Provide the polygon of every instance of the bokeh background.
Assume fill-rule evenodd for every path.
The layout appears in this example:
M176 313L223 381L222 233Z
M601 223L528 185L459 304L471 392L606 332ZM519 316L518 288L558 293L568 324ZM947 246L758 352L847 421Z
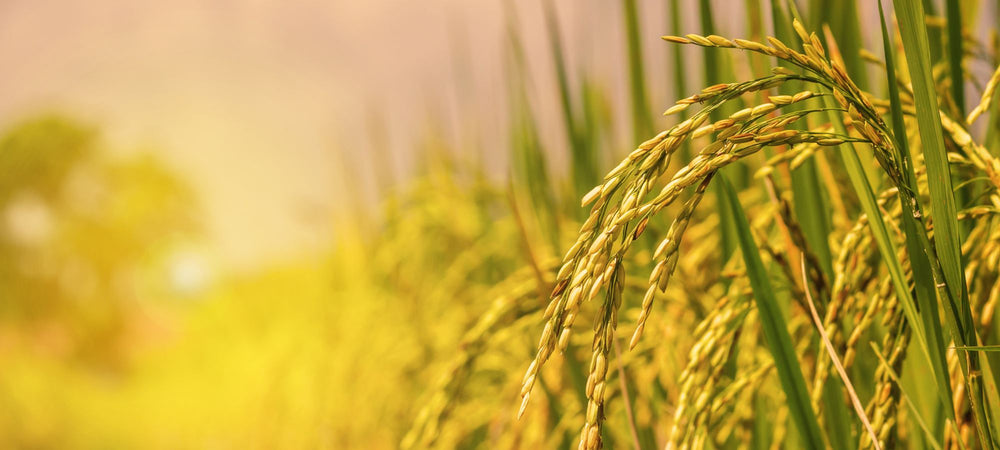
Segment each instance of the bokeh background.
M0 448L395 448L403 440L433 388L462 368L461 349L483 344L468 334L524 272L561 254L576 212L574 199L646 132L661 128L668 120L656 114L682 95L670 77L680 72L691 78L690 91L701 85L701 51L684 48L678 56L658 36L700 31L697 1L682 1L676 22L666 1L392 0L357 1L181 0L6 0L0 3L0 285ZM462 432L445 431L440 442L470 445L522 425L512 422L518 392L503 374L529 361L536 323L525 323L523 336L508 336L469 383L476 405L459 407L458 421L490 424ZM744 2L714 1L718 31L726 36L745 37ZM579 132L591 142L585 159L571 154L560 89L565 84ZM628 59L628 30L636 31L642 66ZM628 27L623 4L636 4L638 23ZM863 22L877 23L873 6L857 11ZM751 75L748 63L732 67L740 79ZM636 84L642 84L644 105L634 104ZM564 62L565 83L556 74Z
M539 123L559 125L559 106L542 8L537 2L435 0L423 3L389 0L367 2L298 0L290 3L261 0L209 2L186 0L166 3L150 1L10 1L0 4L0 56L9 63L0 76L0 119L7 125L34 114L61 113L97 129L112 155L152 153L181 174L199 191L212 263L250 268L269 258L293 257L331 242L330 211L350 199L336 171L339 164L356 170L368 203L377 197L372 147L384 148L394 180L410 177L421 156L413 144L437 126L441 138L456 146L464 137L477 136L476 149L465 146L457 152L482 154L493 174L506 172L509 89L506 16L514 15L527 60ZM624 113L628 74L620 3L588 0L560 6L558 13L571 80L585 72L615 109ZM658 37L666 31L666 2L641 2L648 70L665 75L667 48ZM668 82L649 83L651 105L666 105ZM541 133L557 153L565 153L561 132ZM697 7L684 9L686 23L697 23ZM723 28L742 29L742 20L733 14Z

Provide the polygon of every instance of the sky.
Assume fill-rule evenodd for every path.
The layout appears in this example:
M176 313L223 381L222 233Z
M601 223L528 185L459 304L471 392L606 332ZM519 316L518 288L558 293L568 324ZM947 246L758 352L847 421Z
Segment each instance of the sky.
M434 80L435 73L421 74L449 62L441 27L425 26L442 21L451 1L438 1L440 8L418 6L416 2L265 1L133 0L75 1L6 0L0 4L0 59L6 62L0 76L0 124L8 125L36 113L55 111L68 113L100 128L111 147L123 152L154 151L195 185L202 200L210 246L226 264L253 265L262 260L287 257L321 246L332 238L330 213L343 198L337 195L336 152L368 151L356 146L365 111L383 107L379 103L415 102L405 86L393 87L400 74ZM419 36L418 44L404 51L414 35Z
M406 1L232 0L4 0L0 5L0 104L0 126L6 127L39 112L64 112L99 128L110 147L122 153L153 151L185 176L200 193L208 233L207 246L225 265L250 267L271 259L289 258L322 247L333 239L332 212L350 199L336 167L366 174L370 169L372 118L383 124L395 171L403 177L414 162L410 144L428 130L428 112L456 121L459 108L453 80L455 51L465 52L475 79L461 102L489 122L503 106L501 2L449 0ZM526 11L528 33L540 36L539 10ZM363 192L372 192L370 177L362 176ZM499 127L482 127L487 138Z
M476 135L486 148L457 151L478 151L494 174L504 170L503 146L507 103L504 69L504 0L296 0L292 1L246 0L3 0L0 11L0 128L41 112L62 111L100 128L111 147L122 153L153 151L186 177L200 194L208 233L205 248L226 266L240 268L317 251L335 239L333 214L350 202L378 203L372 175L372 145L383 145L392 163L391 174L403 180L415 164L415 144L437 123L450 140L463 143L463 133ZM585 70L610 94L614 114L626 114L626 69L620 4L603 0L556 1L572 79ZM511 0L526 45L537 114L543 123L558 123L558 102L539 1ZM658 37L666 32L665 1L639 1L651 108L664 109L669 105L667 47ZM736 37L742 30L740 14L721 15L716 26ZM697 8L688 0L682 25L697 32ZM561 133L543 137L559 150ZM733 4L716 0L718 8ZM871 11L861 11L870 23Z

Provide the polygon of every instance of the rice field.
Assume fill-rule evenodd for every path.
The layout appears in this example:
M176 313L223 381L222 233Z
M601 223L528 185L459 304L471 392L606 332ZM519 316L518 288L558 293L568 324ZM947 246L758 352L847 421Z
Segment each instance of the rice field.
M652 1L614 1L621 22L623 109L607 87L574 66L560 18L574 3L544 0L538 5L544 41L525 41L515 2L505 2L506 162L503 173L436 131L410 145L420 161L412 176L392 180L384 152L366 154L379 193L372 201L350 160L338 172L350 203L335 217L336 238L317 255L275 263L254 273L231 274L197 294L178 293L154 274L170 261L168 249L198 232L198 197L179 174L154 159L109 160L93 130L59 115L20 123L0 138L0 207L25 212L23 232L0 239L0 285L11 299L0 304L0 448L384 448L947 449L1000 448L1000 329L994 325L1000 292L1000 6L995 0L740 1L740 36L716 24L732 22L722 2L666 0L667 29L644 29L642 18ZM538 95L526 51L540 47L552 58L544 73L555 90ZM38 204L58 213L48 237L34 244L31 217ZM668 74L649 68L652 53L666 54ZM673 93L667 105L655 101L653 83ZM658 49L641 45L651 33L661 37ZM558 112L553 124L538 113L548 107ZM69 190L85 181L100 188Z

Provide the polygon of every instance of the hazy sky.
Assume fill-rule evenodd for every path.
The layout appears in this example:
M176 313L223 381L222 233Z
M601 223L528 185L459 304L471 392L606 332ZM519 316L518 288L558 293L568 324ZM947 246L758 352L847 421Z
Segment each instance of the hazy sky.
M100 127L116 148L154 149L195 184L203 201L212 249L227 262L250 264L261 258L286 254L327 239L330 231L321 213L304 214L314 208L328 209L332 201L332 159L335 111L350 86L342 77L344 62L335 8L318 6L323 2L303 2L295 8L283 8L276 2L175 0L170 2L125 0L105 1L5 1L0 4L0 59L6 62L0 76L0 120L5 124L37 111L67 111Z
M212 250L228 263L252 265L265 258L291 256L331 240L330 211L344 199L335 168L340 161L335 152L345 152L348 165L362 174L368 169L368 123L373 114L383 115L397 171L405 171L413 157L404 150L426 128L428 110L454 118L456 108L453 55L457 48L466 53L475 77L465 108L497 116L503 107L501 63L502 3L498 0L353 1L175 0L5 0L0 3L0 99L0 127L38 112L64 111L100 127L113 147L132 151L152 149L187 176L198 189L204 203ZM514 2L529 5L522 12L530 53L545 57L537 6L535 2ZM584 1L591 15L615 9ZM498 127L483 127L487 136Z
M387 131L386 141L398 175L412 166L412 144L429 128L428 112L440 118L453 139L457 122L499 148L505 136L506 99L503 69L504 0L169 0L2 0L0 8L0 128L36 112L65 111L100 127L113 147L129 151L154 150L188 177L203 198L211 251L227 264L250 266L274 257L289 257L318 248L334 239L330 213L349 199L335 167L345 162L369 190L371 118L380 117ZM603 0L557 1L572 77L584 70L611 95L615 114L629 114L623 105L626 69L620 2ZM535 0L514 0L533 75L533 93L540 120L557 124L558 110L540 4ZM658 110L668 107L666 45L658 37L667 32L664 1L639 1L651 107ZM742 18L738 13L718 16L719 29L740 36ZM503 171L503 151L485 151L485 162L498 171ZM699 29L693 0L682 22L692 33ZM455 72L466 73L464 82L455 81ZM718 0L718 8L734 3ZM465 66L455 64L456 53Z
M413 104L405 86L394 86L394 80L405 77L433 79L435 70L449 61L442 24L453 2L270 1L136 0L75 1L57 0L0 1L0 60L6 62L0 76L0 119L3 126L33 113L54 110L68 112L100 127L115 148L155 150L194 182L204 202L212 245L224 261L249 265L263 258L290 255L330 240L329 213L335 202L334 151L347 147L354 151L368 151L353 144L365 110L378 108L390 98Z

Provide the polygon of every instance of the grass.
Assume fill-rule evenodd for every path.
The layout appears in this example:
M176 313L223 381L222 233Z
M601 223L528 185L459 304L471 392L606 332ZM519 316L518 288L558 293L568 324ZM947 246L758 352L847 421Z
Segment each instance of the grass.
M711 53L733 48L773 57L782 63L769 75L752 81L716 84L678 102L668 113L690 113L675 125L640 145L583 199L590 212L556 275L557 286L544 316L546 327L522 387L523 410L541 368L557 350L562 352L582 307L607 287L609 296L595 319L595 360L606 368L606 341L613 338L620 318L607 309L622 304L621 274L631 252L642 254L640 238L652 217L667 213L688 187L699 186L679 211L654 252L630 347L655 352L639 342L654 315L657 293L668 291L677 269L684 266L683 238L715 173L768 148L771 155L758 173L769 181L771 201L779 201L775 188L791 181L796 215L779 214L771 220L781 226L769 232L747 220L738 200L745 197L723 182L711 212L722 225L732 220L743 261L741 266L726 258L725 231L717 262L724 271L744 267L735 278L721 277L724 294L715 311L724 311L747 286L743 283L727 284L747 278L758 318L751 323L745 311L719 329L718 316L708 315L696 327L690 363L677 381L683 386L666 446L732 445L757 427L738 433L740 413L712 402L727 395L727 387L745 383L747 339L739 336L761 330L784 395L780 402L796 431L786 438L808 448L845 447L843 433L829 434L837 422L817 420L842 411L848 397L866 431L848 425L847 436L879 448L920 442L894 405L912 388L939 400L929 417L948 417L948 432L925 437L935 447L972 445L973 435L980 447L993 448L995 432L991 412L996 410L992 376L985 377L976 342L980 342L966 276L972 259L964 258L952 177L970 176L994 163L982 160L954 173L944 136L948 135L963 148L971 137L937 105L935 81L930 74L929 46L919 2L896 2L912 90L903 99L894 76L887 81L888 101L861 90L848 73L863 74L854 51L850 72L829 27L821 39L794 19L798 11L774 7L775 27L795 31L801 51L774 37L763 43L707 35L666 36L668 42L701 46ZM868 232L879 252L850 259L851 268L834 263L828 244L853 220L845 216L823 221L824 189L834 187L837 178L820 180L810 157L823 146L841 147L842 169L856 196L850 206L858 215L852 232ZM920 350L912 355L929 363L933 377L918 386L893 385L912 331ZM822 381L833 366L845 382L850 369L858 380L870 379L865 370L876 371L876 384L850 385L850 396L815 385L812 397L804 373ZM601 397L600 409L588 408L580 448L596 447L607 399ZM860 343L879 337L894 353L859 363ZM678 170L668 171L665 162L674 156L684 140L701 149ZM801 293L826 292L813 307L825 310L826 320L811 321ZM894 46L884 22L881 30L887 73L895 74ZM785 93L739 110L731 105L767 89ZM785 254L822 262L816 274L788 262ZM706 53L706 73L715 74L725 65L717 54ZM702 27L713 28L709 3L702 2ZM782 176L783 164L796 159L799 176ZM812 89L796 94L787 89L795 82ZM971 223L970 228L992 229L991 221ZM803 324L823 327L823 333L802 331ZM868 412L861 409L860 395L870 396ZM948 342L954 342L966 351L948 353ZM914 420L923 428L927 405ZM837 289L826 291L822 279L831 279ZM860 157L872 154L880 171ZM930 198L930 219L923 210L924 198ZM854 308L858 315L845 314L835 308ZM769 256L773 270L767 270L761 255ZM842 34L858 27L839 23ZM872 319L882 314L882 326L873 326ZM820 341L829 352L814 351ZM803 360L802 349L815 353ZM878 300L860 302L869 294ZM846 341L843 333L856 326ZM692 379L704 384L695 390Z
M1000 414L996 358L1000 340L995 314L1000 300L1000 149L996 145L1000 67L981 80L966 70L987 61L995 68L1000 52L949 2L945 22L920 10L924 2L899 0L880 14L880 27L867 30L855 11L833 17L829 9L865 7L864 2L799 1L746 2L747 39L731 38L722 2L663 2L669 30L658 30L645 19L660 10L646 1L613 2L618 13L587 33L615 39L623 58L611 77L578 66L576 34L565 23L566 5L550 0L538 4L542 45L520 23L522 2L504 1L504 77L508 106L502 144L511 169L498 180L481 162L469 164L455 155L475 138L454 147L434 132L413 147L424 149L417 176L406 182L381 175L385 197L374 215L359 201L338 227L339 240L327 257L229 286L189 315L192 335L159 361L140 365L146 381L129 385L126 401L100 395L100 387L44 391L43 385L61 386L74 372L39 369L45 362L2 354L0 436L18 447L140 447L154 441L170 448L220 446L314 448L856 448L997 448ZM40 251L4 246L16 261L0 260L0 268L67 252L59 248ZM17 165L40 151L34 134L0 142L17 150ZM133 410L156 411L140 421L103 421L89 403L125 418ZM535 46L551 59L551 74L531 67ZM61 423L75 424L65 437L44 437ZM359 189L359 174L347 171L344 189ZM660 71L652 54L666 57L669 66ZM54 405L47 420L38 419L42 405ZM387 152L372 152L382 170ZM35 183L7 176L4 183ZM73 399L59 411L57 398ZM217 429L203 425L225 417ZM671 105L658 97L670 90Z
M994 321L1000 276L1000 164L990 143L995 131L970 127L986 114L994 121L999 70L984 82L966 84L971 32L966 22L926 20L920 2L895 2L895 22L882 11L880 28L866 31L853 13L825 20L831 2L809 1L803 16L794 2L749 3L747 24L756 39L733 39L718 30L716 3L698 2L700 34L686 34L682 2L668 2L667 12L674 36L664 36L670 68L665 79L653 78L641 20L646 4L623 0L626 100L623 112L594 111L592 78L583 73L573 85L554 1L543 4L557 90L549 96L525 95L527 69L517 29L511 25L511 78L519 127L511 151L516 163L509 194L523 270L495 287L493 306L475 320L437 384L423 395L416 420L403 441L404 447L753 448L996 448L999 401L992 354L1000 344ZM534 108L546 100L559 107L570 158L563 172L548 157ZM628 118L621 128L633 149L612 167L599 169L607 154L619 154L592 117ZM651 121L652 83L668 86L680 100L666 107L666 119ZM684 68L684 45L702 47L701 67ZM482 390L499 394L510 405L485 411ZM523 374L487 361L523 357ZM970 112L964 106L965 91L983 85ZM881 45L872 51L863 49L866 33ZM949 4L948 18L961 17L961 11ZM701 81L706 86L693 94L684 91Z

